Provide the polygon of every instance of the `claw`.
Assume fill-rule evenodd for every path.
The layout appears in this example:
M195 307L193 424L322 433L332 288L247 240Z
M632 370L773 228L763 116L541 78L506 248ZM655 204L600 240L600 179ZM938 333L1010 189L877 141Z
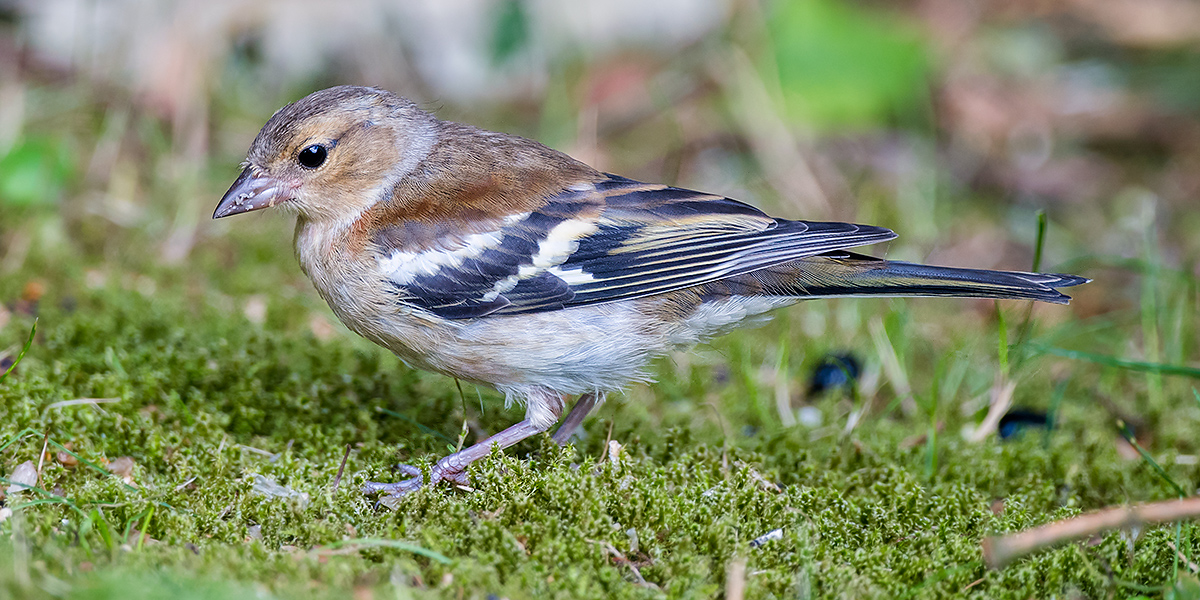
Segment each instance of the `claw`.
M482 441L439 460L429 472L428 486L447 480L464 486L469 483L466 470L470 464L485 457L494 448L504 449L531 436L545 431L553 422L543 418L533 419L527 409L526 419ZM382 493L379 503L392 508L397 506L399 498L420 488L427 483L418 469L409 465L398 465L397 469L412 477L403 481L394 483L366 482L361 489L366 494ZM562 403L559 395L537 396L538 405L549 412L556 420L561 412ZM579 419L583 417L588 410L580 410Z
M420 477L422 473L420 468L413 465L405 464L401 463L396 465L394 468L401 473L410 477Z
M361 490L365 494L381 493L389 497L399 497L418 490L425 484L423 475L420 469L410 465L397 465L398 470L412 477L405 480L393 483L379 482L365 482ZM463 485L468 484L468 478L464 467L452 459L453 455L441 459L429 472L429 485L434 485L441 481L449 481Z

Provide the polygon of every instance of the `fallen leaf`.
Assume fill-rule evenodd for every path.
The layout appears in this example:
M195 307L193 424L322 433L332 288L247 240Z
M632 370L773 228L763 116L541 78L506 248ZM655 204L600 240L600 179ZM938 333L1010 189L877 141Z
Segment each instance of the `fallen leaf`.
M108 470L121 478L128 484L132 484L132 473L135 463L131 457L127 456L122 456L110 462L107 466Z

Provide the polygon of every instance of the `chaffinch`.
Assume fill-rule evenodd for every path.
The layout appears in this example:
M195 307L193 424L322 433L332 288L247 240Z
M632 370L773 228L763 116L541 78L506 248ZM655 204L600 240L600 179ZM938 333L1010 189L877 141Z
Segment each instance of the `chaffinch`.
M882 260L846 250L893 239L893 231L876 226L777 219L735 199L608 175L535 141L438 119L400 96L375 88L342 86L316 92L275 112L253 141L244 169L215 209L214 219L276 206L296 213L295 250L302 269L335 313L351 330L385 347L413 366L494 387L527 407L524 420L472 446L441 459L429 472L429 482L466 481L465 468L497 446L507 447L556 424L570 395L582 395L554 437L564 442L605 393L648 378L645 367L653 358L763 318L767 312L813 296L937 296L1027 299L1064 304L1070 299L1054 289L1087 282L1077 276L938 267ZM402 494L420 488L423 477L410 469L411 478L397 483L368 483L363 491Z

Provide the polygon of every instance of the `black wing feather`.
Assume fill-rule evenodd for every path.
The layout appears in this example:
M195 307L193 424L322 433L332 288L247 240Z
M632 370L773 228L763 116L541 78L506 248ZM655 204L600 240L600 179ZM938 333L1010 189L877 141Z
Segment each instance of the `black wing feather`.
M448 319L462 319L553 310L657 294L746 273L825 252L890 240L896 236L888 229L850 224L792 221L771 218L754 207L732 199L611 176L589 191L564 191L533 212L498 229L499 242L479 252L440 266L435 273L404 277L394 283L399 300ZM379 247L380 255L388 255L394 248Z

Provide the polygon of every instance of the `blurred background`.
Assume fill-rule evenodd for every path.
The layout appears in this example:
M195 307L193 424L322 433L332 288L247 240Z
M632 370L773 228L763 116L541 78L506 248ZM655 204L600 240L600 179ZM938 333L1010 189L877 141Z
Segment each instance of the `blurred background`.
M29 302L60 281L96 289L113 284L150 294L168 289L236 310L261 323L275 291L312 298L311 289L290 260L290 222L279 214L213 223L209 217L258 129L275 109L321 87L346 83L374 85L404 94L441 117L534 138L610 172L738 197L786 218L854 220L888 226L902 236L881 250L887 257L965 266L1028 269L1033 262L1039 210L1048 215L1044 269L1084 273L1097 281L1077 290L1073 314L1105 324L1146 324L1146 302L1178 317L1159 335L1122 334L1107 354L1179 363L1194 353L1200 225L1200 5L1190 0L920 0L889 2L818 0L621 0L235 1L225 0L0 0L0 276L9 312L15 295ZM336 326L315 301L311 330L323 338ZM269 276L246 265L270 265ZM990 302L973 309L990 315Z

